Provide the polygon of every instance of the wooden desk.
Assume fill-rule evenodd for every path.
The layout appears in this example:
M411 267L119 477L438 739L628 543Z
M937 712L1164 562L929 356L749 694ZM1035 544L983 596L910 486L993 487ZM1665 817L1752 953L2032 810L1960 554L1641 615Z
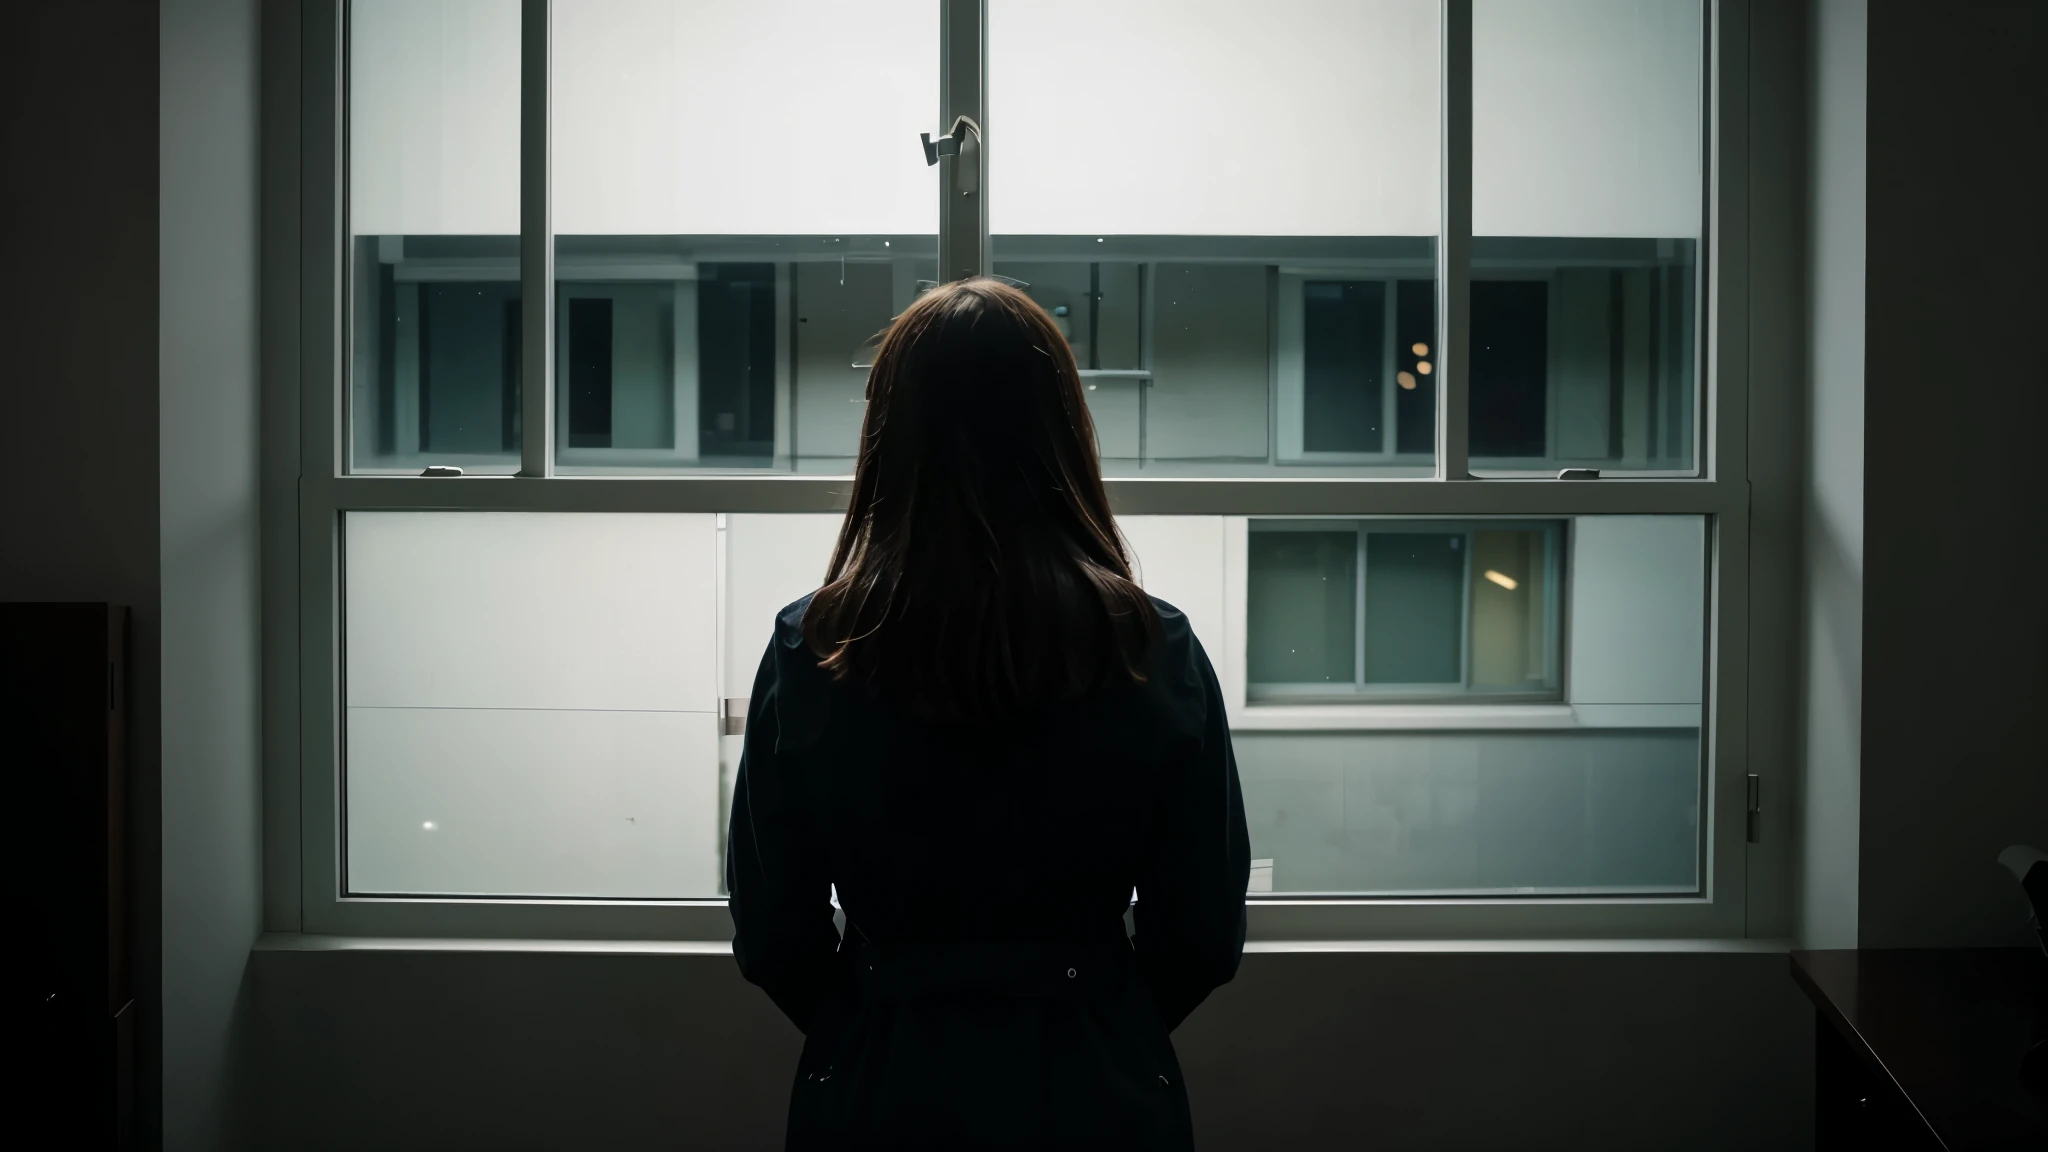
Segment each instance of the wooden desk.
M1981 1149L2048 1150L2048 1099L2021 1081L2020 1063L2028 1049L2048 1035L2048 959L2033 949L1795 951L1791 955L1792 976L1817 1006L1816 1065L1816 1148L1946 1149L1950 1152Z

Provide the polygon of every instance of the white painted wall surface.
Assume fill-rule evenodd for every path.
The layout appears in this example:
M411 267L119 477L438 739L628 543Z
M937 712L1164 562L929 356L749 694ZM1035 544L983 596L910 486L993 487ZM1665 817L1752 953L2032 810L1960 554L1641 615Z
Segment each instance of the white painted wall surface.
M1697 517L1592 516L1573 519L1569 579L1567 699L1574 704L1700 704L1702 700L1705 586L1704 521Z
M1804 588L1802 797L1794 897L1799 941L1809 948L1850 948L1858 946L1859 896L1863 604L1867 53L1869 15L1865 0L1818 0L1814 7L1809 184L1809 398L1803 576Z
M248 955L262 924L261 652L259 571L258 168L259 13L255 0L168 0L157 13L159 86L156 327L161 599L161 971L145 962L135 973L134 996L161 1010L161 1035L142 1034L141 1044L160 1043L159 1060L143 1056L142 1075L161 1068L162 1131L145 1133L140 1145L176 1151L234 1147L247 1122L235 1084ZM131 817L131 850L141 857L157 838ZM149 341L149 333L109 331L102 339ZM138 860L139 884L156 874L152 862ZM89 56L117 60L96 37ZM109 259L147 261L148 254L130 250ZM107 521L81 516L98 531Z

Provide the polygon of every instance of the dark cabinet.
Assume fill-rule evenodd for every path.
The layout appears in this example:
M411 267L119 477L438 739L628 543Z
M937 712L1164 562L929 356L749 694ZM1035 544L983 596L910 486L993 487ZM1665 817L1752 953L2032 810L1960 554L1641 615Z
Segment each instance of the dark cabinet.
M19 1018L30 1022L31 1045L16 1051L27 1067L22 1125L68 1147L114 1149L132 1146L135 1018L131 987L127 889L127 610L117 605L81 604L0 604L0 755L17 806L10 888L23 894L28 906L29 976L19 987Z

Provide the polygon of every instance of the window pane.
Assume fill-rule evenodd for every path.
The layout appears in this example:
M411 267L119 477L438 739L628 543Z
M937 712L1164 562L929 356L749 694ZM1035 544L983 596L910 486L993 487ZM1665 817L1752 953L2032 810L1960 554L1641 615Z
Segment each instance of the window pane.
M1369 532L1366 539L1364 680L1367 684L1462 685L1463 611L1466 578L1466 534L1438 532Z
M1698 887L1705 612L1705 524L1699 517L1580 517L1565 522L1253 521L1248 526L1247 696L1233 732L1260 882L1274 892L1395 895L1692 892ZM1350 620L1313 619L1295 604L1309 597L1278 582L1291 571L1280 559L1304 551L1294 539L1358 539L1339 525L1364 534L1362 673L1349 693L1311 693L1280 682L1271 650L1299 648L1334 648L1352 636ZM1501 711L1428 710L1459 701L1504 703ZM1328 559L1316 574L1337 580L1345 565ZM1262 594L1293 611L1259 610Z
M768 469L847 473L857 448L871 340L936 272L937 181L917 145L917 133L933 131L938 89L938 9L934 0L741 4L699 0L583 0L556 8L553 32L554 219L557 232L557 461L563 473Z
M1538 5L1514 0L1477 0L1474 6L1474 232L1471 303L1470 452L1475 470L1506 471L1591 467L1607 470L1694 470L1697 435L1696 327L1702 194L1702 13L1698 0L1566 0Z
M1471 533L1470 604L1471 686L1476 690L1540 691L1551 683L1554 654L1551 638L1554 622L1551 532L1523 530L1478 530Z
M1216 516L1120 517L1142 584L1185 612L1214 663L1230 717L1261 881L1277 893L1696 891L1706 536L1701 517L1582 517L1567 521L1253 520ZM841 519L836 515L349 513L345 519L346 875L350 893L668 899L721 894L724 824L744 738L721 734L720 709L741 716L776 611L821 583ZM1466 685L1428 682L1462 667Z
M1398 349L1434 344L1433 266L1438 217L1438 7L1434 0L1284 0L1262 5L1205 5L1197 18L1173 0L990 0L990 112L1002 135L989 157L996 273L1018 280L1067 327L1084 374L1107 473L1175 475L1428 474L1434 449L1432 382L1399 363ZM1141 125L1127 127L1104 110L1144 110Z
M1560 696L1561 571L1568 525L1563 521L1253 520L1248 523L1247 673L1253 700L1348 702L1394 698L1409 700L1485 695L1554 700Z
M346 888L356 894L661 898L711 897L719 893L720 795L715 647L715 517L706 515L488 513L350 513L345 517L346 753Z
M1356 677L1357 531L1338 531L1276 531L1256 533L1251 539L1248 610L1250 645L1247 650L1248 675L1256 683L1350 688Z
M1392 398L1381 369L1388 341L1386 306L1389 295L1385 282L1308 281L1303 286L1303 445L1306 452L1379 452L1386 443L1388 429L1383 419L1383 397Z
M516 0L357 0L349 6L349 310L348 467L357 473L417 472L427 465L456 465L472 472L515 472L519 461L518 142L520 7Z

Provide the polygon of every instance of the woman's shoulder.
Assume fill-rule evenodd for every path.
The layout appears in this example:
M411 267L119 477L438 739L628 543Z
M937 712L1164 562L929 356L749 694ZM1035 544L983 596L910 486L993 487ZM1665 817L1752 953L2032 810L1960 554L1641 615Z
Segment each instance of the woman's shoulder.
M776 614L774 636L780 647L799 648L804 645L804 617L816 593L812 592L780 609Z
M1201 645L1186 614L1175 605L1159 597L1147 594L1159 622L1159 636L1162 655L1185 660L1202 653Z

